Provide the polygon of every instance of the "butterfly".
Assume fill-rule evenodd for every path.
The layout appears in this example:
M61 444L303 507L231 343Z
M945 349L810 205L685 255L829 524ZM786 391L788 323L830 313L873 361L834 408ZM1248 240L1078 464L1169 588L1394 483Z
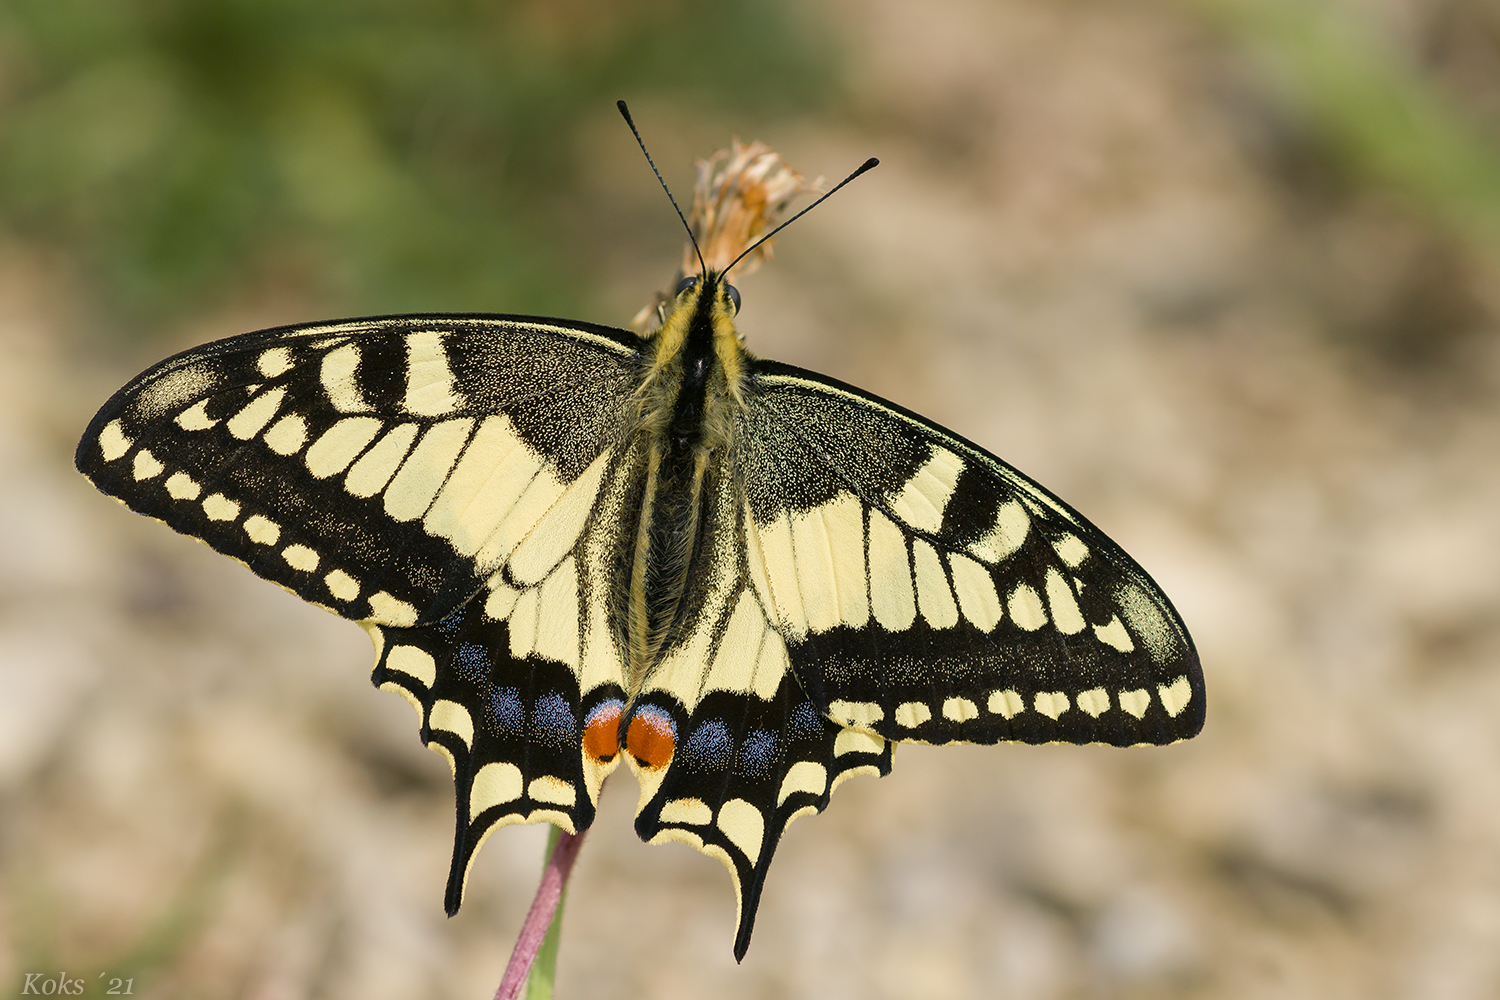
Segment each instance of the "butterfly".
M77 449L76 465L103 493L247 565L254 573L365 628L375 644L374 684L405 697L418 712L422 742L448 759L455 783L456 832L445 907L456 913L475 854L487 835L506 824L548 822L575 834L591 825L603 781L623 760L639 782L635 829L648 843L685 842L725 864L739 899L735 958L747 951L759 899L778 840L792 819L823 811L838 784L857 774L888 774L895 742L1167 744L1196 735L1204 723L1204 683L1193 641L1167 596L1127 554L1069 505L977 445L901 407L826 376L753 356L734 328L740 297L723 272L705 266L663 301L660 326L646 335L578 321L510 315L402 315L282 327L227 339L178 354L133 379L94 416Z

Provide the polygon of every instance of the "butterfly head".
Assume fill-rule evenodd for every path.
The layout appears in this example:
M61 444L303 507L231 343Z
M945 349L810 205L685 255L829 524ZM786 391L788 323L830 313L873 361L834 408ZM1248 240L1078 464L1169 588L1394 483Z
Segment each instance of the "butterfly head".
M709 307L714 311L723 310L731 320L738 312L741 306L741 296L737 288L728 282L724 274L710 271L705 279L698 275L688 275L680 280L675 290L677 307L689 304L695 309L706 296Z
M740 291L727 281L723 273L710 270L703 274L685 276L676 285L674 297L665 305L662 328L654 335L658 340L658 352L676 353L695 331L703 342L713 342L721 352L737 350L741 340L733 322L741 304Z

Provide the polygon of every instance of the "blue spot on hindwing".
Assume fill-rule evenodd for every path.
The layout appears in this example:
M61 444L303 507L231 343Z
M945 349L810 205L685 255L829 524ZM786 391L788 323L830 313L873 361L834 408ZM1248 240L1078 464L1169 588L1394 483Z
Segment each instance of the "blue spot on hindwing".
M485 647L476 643L463 643L458 648L453 658L453 664L462 677L471 682L482 683L488 680L490 668L490 657Z
M513 687L495 688L490 697L491 719L499 735L506 736L519 735L524 729L524 707L517 688Z
M445 636L451 639L457 634L463 623L466 609L461 607L445 618L436 623L436 628Z
M792 711L789 720L789 727L792 738L798 740L818 738L823 732L823 720L810 702L804 701Z
M700 724L680 749L679 753L685 764L700 769L726 769L733 759L734 741L727 725L722 720L712 719Z
M775 734L767 730L759 729L750 733L744 740L740 747L739 772L753 778L762 778L769 772L775 761L777 742Z
M561 749L576 747L579 737L576 717L567 700L560 694L554 692L540 696L534 704L531 719L531 730L536 738Z

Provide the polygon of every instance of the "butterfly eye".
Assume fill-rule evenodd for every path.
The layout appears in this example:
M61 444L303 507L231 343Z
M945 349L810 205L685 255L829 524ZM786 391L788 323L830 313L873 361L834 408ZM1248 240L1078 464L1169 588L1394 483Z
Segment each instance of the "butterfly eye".
M682 279L677 286L674 294L680 295L694 287L698 280L696 275L690 275Z
M726 283L725 288L736 316L741 306L741 297L739 291L735 286Z

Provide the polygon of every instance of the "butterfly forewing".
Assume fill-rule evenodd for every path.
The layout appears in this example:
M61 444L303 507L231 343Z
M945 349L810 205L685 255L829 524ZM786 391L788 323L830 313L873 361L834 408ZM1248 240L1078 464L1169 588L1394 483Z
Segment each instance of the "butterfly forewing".
M1040 742L1167 743L1195 735L1203 722L1203 686L1196 653L1176 611L1154 582L1109 539L1050 493L976 446L898 407L830 379L784 365L758 362L754 394L741 435L746 498L765 574L759 586L785 637L792 666L815 704L834 721L896 739L929 742Z
M442 618L478 591L503 554L628 426L626 408L635 384L633 353L623 338L518 318L400 317L266 331L209 345L165 361L133 381L101 410L80 442L76 463L101 490L249 565L255 572L345 617L402 627Z

